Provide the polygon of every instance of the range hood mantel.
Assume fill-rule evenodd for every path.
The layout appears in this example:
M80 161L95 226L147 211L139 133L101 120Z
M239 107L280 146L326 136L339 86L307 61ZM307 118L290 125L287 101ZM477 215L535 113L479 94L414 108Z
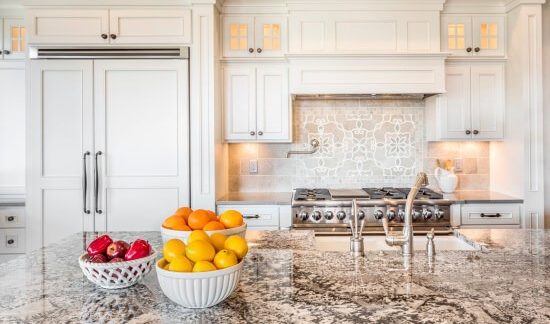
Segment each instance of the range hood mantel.
M423 100L426 98L436 94L414 94L409 94L293 94L292 97L293 100L358 100L356 99L365 100Z

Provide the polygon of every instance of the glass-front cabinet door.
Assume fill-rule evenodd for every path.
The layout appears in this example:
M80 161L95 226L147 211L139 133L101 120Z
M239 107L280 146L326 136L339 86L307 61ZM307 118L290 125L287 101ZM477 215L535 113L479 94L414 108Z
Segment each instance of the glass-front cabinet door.
M471 22L471 17L467 16L463 16L447 15L442 18L442 29L441 34L442 40L442 51L451 53L454 56L471 56L473 52Z
M286 17L262 17L257 16L255 19L255 33L256 57L276 57L283 56L286 51Z
M225 16L223 19L223 55L226 57L251 57L255 56L256 52L254 41L254 17L236 16Z
M473 56L504 56L505 52L505 40L504 33L505 35L504 16L476 16L472 18L473 34L473 43L474 47Z
M27 37L23 19L4 19L3 30L3 36L4 41L3 48L3 59L22 59L25 57L27 48L26 47Z

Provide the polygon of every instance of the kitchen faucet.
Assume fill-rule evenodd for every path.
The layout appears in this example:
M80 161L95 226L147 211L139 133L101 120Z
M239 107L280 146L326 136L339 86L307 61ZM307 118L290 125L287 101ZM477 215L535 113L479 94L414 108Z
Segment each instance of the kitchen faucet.
M388 221L386 217L382 218L384 230L386 236L385 241L390 246L401 246L401 253L403 257L411 257L413 254L413 235L414 237L412 222L412 215L413 203L420 188L428 185L428 178L425 172L420 172L417 177L415 182L408 194L405 207L405 217L403 229L401 233L395 233L389 230Z
M352 232L352 236L350 238L350 253L355 257L359 257L364 255L364 241L362 235L365 219L361 219L361 223L359 226L358 218L358 214L357 203L356 199L352 199L352 213L350 221L349 219L349 224ZM354 221L351 220L354 219Z

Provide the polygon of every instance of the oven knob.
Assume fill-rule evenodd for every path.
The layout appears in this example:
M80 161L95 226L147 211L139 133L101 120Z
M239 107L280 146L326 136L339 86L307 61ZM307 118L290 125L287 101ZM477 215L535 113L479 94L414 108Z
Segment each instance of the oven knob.
M344 211L341 211L337 212L336 216L338 220L343 220L346 216L346 215Z
M422 214L424 219L426 219L426 220L431 218L433 214L431 210L425 209Z
M398 217L400 221L404 221L405 215L405 213L403 209L400 209L398 212Z
M303 221L304 221L308 219L308 213L306 211L302 211L301 213L300 211L299 218Z
M365 217L365 213L363 211L359 211L358 214L358 218L359 220L363 220Z
M324 214L325 219L330 220L334 217L334 215L332 211L326 211Z
M436 219L441 219L445 216L445 212L441 209L437 209L435 213L436 217Z
M416 210L415 209L412 213L412 219L414 220L418 220L421 216L422 215L420 211Z
M322 216L320 211L314 211L311 217L316 221L319 221L320 220Z
M384 215L382 211L383 210L376 210L374 213L374 217L378 220L382 219Z
M386 215L387 219L390 221L394 220L396 215L395 211L393 210L389 210Z

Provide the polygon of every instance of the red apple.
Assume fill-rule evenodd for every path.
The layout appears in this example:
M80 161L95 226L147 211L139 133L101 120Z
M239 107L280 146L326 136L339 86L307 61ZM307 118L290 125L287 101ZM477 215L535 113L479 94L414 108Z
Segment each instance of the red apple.
M124 241L120 240L112 243L107 247L106 254L110 259L117 258L124 258L125 255L130 247L130 245Z
M93 256L99 254L104 254L106 251L108 246L113 242L111 238L107 235L103 235L96 238L96 239L91 242L87 248L88 255Z
M108 262L108 260L106 256L102 254L97 254L93 256L89 259L90 262L97 263L104 263Z
M120 262L124 262L124 259L121 257L117 257L113 258L108 262L113 263Z
M151 250L151 246L150 245L147 241L139 239L138 239L133 242L128 250L128 251L124 257L126 261L134 260L137 259L149 256Z

